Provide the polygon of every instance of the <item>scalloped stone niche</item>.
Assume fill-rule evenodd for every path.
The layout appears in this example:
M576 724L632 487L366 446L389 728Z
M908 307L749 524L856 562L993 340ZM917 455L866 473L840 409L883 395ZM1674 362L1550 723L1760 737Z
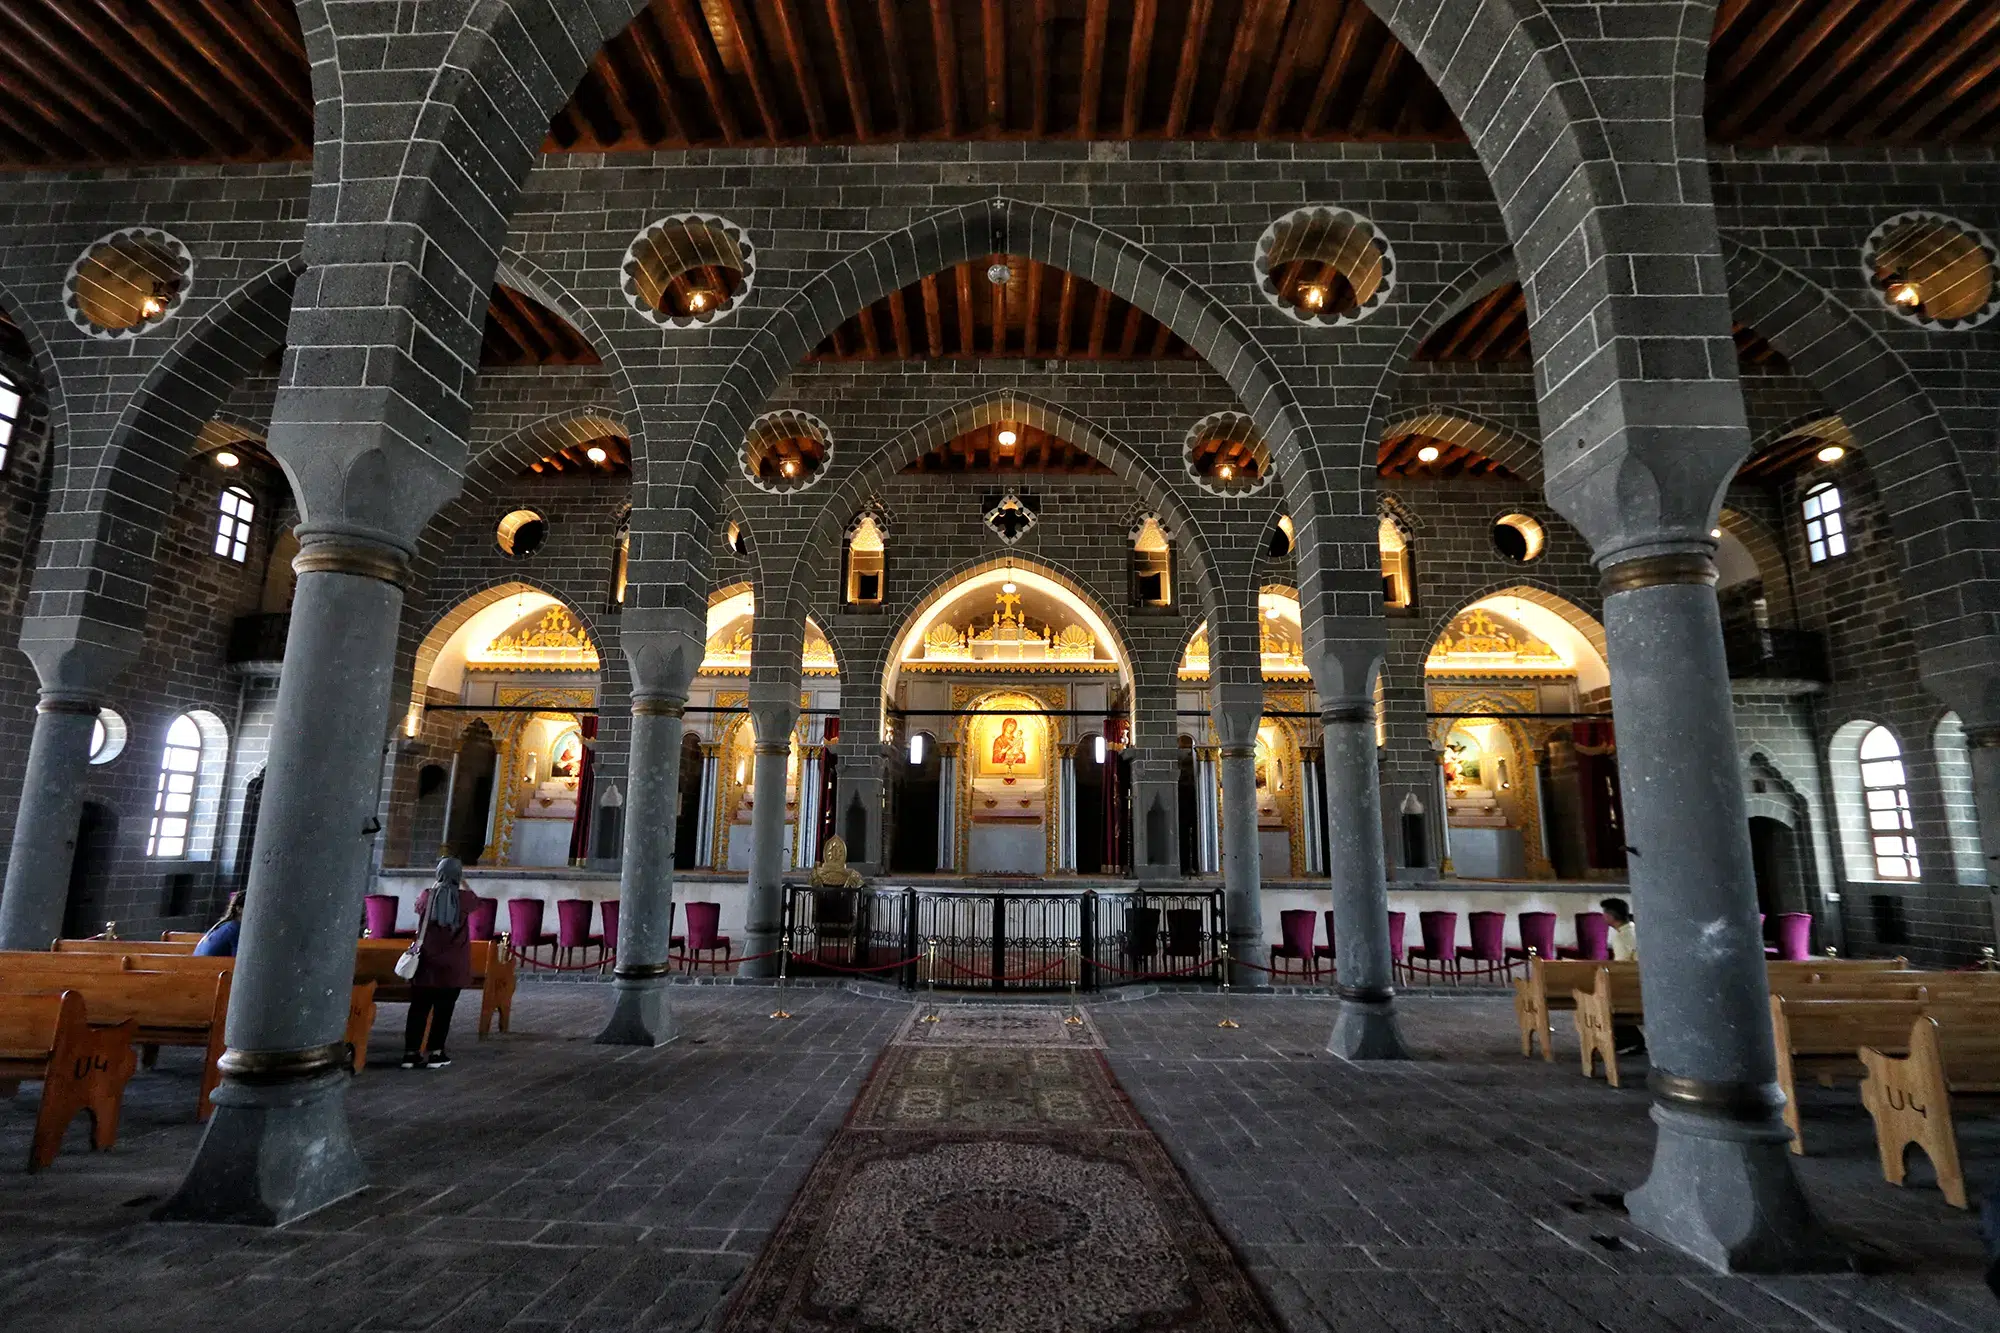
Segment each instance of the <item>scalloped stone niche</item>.
M64 303L72 321L92 337L129 339L170 319L186 297L193 275L193 258L187 247L172 235L155 229L133 228L110 234L91 244L70 268L65 284Z
M1342 208L1314 207L1294 211L1275 221L1259 240L1254 258L1257 286L1266 299L1295 320L1314 326L1334 326L1360 320L1379 307L1393 288L1394 258L1388 243L1369 220Z
M685 215L662 219L642 231L629 248L624 261L622 286L629 301L647 318L666 327L685 328L708 324L739 305L751 288L755 267L754 249L742 229L721 218L708 215Z

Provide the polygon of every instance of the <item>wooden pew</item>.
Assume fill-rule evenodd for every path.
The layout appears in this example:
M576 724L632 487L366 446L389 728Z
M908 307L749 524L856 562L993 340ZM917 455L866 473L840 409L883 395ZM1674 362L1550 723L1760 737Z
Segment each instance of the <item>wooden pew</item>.
M194 941L93 939L59 939L54 942L51 952L70 954L122 954L133 953L193 955Z
M61 979L11 971L0 963L0 989L16 992L58 987L80 995L94 1024L131 1024L134 1029L132 1040L144 1046L197 1046L204 1050L204 1063L198 1098L198 1118L205 1120L213 1111L210 1096L220 1080L219 1060L225 1048L224 1035L232 968L218 967L164 971L100 970L80 973Z
M106 953L48 953L29 951L0 951L0 975L36 980L51 987L98 972L141 971L200 974L233 971L236 960L231 956L197 957L184 954ZM365 1065L366 1051L375 1016L373 983L356 982L352 989L344 1039L355 1051L351 1070L358 1074ZM160 1043L141 1037L144 1062L150 1068Z
M1617 1058L1614 1021L1622 1018L1636 1023L1644 1017L1638 969L1599 962L1595 964L1594 980L1590 990L1577 989L1572 992L1573 1018L1580 1041L1582 1071L1585 1077L1594 1077L1594 1058L1602 1058L1608 1083L1615 1088L1621 1086Z
M206 935L205 931L186 932L182 931L164 931L160 938L160 942L171 943L197 943Z
M474 981L480 994L479 1038L487 1038L496 1019L503 1034L510 1030L511 1010L517 986L517 967L500 940L471 942L471 961ZM357 942L356 979L375 981L377 1000L389 1003L407 1003L410 998L410 985L394 974L394 963L407 949L411 941L393 939L362 939Z
M90 1114L92 1148L106 1150L115 1144L124 1088L137 1067L132 1045L136 1025L131 1022L91 1026L83 997L72 990L54 994L0 994L0 1091L11 1098L22 1081L40 1080L44 1087L27 1165L31 1171L52 1165L69 1125L79 1111Z
M1637 962L1608 963L1600 960L1554 960L1537 957L1530 960L1528 978L1513 982L1515 1011L1520 1034L1521 1054L1531 1056L1533 1040L1540 1039L1544 1061L1553 1061L1552 1036L1554 1012L1574 1009L1573 995L1576 990L1594 985L1597 969L1608 967L1630 972L1636 979Z
M1801 1072L1830 1086L1835 1078L1859 1078L1866 1074L1858 1053L1864 1045L1901 1052L1913 1022L1927 1011L1925 999L1798 999L1780 993L1771 997L1770 1008L1779 1084L1785 1098L1782 1118L1793 1133L1791 1148L1795 1154L1804 1154L1800 1112L1796 1086Z
M1914 1143L1929 1156L1946 1200L1957 1209L1969 1206L1956 1140L1952 1096L2000 1094L2000 1014L1991 1005L1974 1008L1937 1008L1912 1022L1902 1057L1869 1044L1858 1051L1866 1072L1860 1091L1874 1123L1885 1181L1901 1186L1905 1177L1905 1150Z

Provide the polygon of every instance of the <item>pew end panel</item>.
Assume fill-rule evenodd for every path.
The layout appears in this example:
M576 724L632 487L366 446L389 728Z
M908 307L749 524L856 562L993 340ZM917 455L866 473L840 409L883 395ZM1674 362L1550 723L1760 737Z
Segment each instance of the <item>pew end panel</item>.
M44 1089L29 1152L28 1170L40 1170L53 1164L70 1123L80 1111L90 1116L92 1149L103 1151L115 1145L125 1087L136 1070L137 1058L133 1046L137 1025L133 1020L93 1026L88 1021L84 996L68 989L59 993L0 993L0 1087L39 1079Z

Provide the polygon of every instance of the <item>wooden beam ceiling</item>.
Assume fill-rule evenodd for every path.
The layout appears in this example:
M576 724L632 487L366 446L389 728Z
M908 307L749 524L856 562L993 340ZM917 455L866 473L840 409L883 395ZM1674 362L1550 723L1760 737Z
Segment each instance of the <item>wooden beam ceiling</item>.
M1425 74L1362 0L656 0L603 48L549 131L550 151L986 139L1463 140L1451 112ZM0 168L302 159L310 155L313 110L307 56L290 0L10 0L0 7ZM1718 6L1704 99L1712 138L1746 144L2000 143L2000 5L1990 0L1724 0Z
M1418 362L1527 365L1531 357L1530 333L1524 294L1518 283L1508 283L1469 303L1426 336L1413 356ZM1733 326L1740 370L1747 373L1783 373L1790 369L1782 354L1758 333L1740 323Z
M496 286L487 312L480 356L480 367L514 367L544 365L599 365L602 359L576 329L560 315L522 293L503 285Z
M524 478L538 476L631 476L632 464L629 443L623 436L607 435L601 437L571 442L528 465L519 475ZM602 451L602 460L590 457L593 450Z
M1483 454L1456 443L1417 432L1404 432L1385 436L1378 449L1378 477L1397 479L1453 480L1466 477L1520 480L1512 470ZM1438 451L1429 462L1419 456L1426 448Z
M1009 357L1138 360L1198 360L1198 355L1165 325L1121 299L1076 276L1018 255L964 262L882 298L840 325L812 351L809 360L832 361ZM993 285L986 272L996 258L1004 258L1011 273L1006 285Z
M901 470L905 475L975 473L1054 473L1072 475L1112 475L1111 469L1074 445L1039 428L1027 424L995 422L963 433L938 448L926 452ZM1002 430L1011 430L1017 437L1012 445L1002 444L998 438Z

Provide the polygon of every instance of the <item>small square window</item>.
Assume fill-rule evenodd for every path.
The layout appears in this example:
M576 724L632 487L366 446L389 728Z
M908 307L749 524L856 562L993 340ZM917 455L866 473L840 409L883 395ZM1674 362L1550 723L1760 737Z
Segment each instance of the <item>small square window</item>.
M238 486L229 486L222 491L219 498L219 512L213 554L241 563L246 562L255 514L255 502L248 491Z

